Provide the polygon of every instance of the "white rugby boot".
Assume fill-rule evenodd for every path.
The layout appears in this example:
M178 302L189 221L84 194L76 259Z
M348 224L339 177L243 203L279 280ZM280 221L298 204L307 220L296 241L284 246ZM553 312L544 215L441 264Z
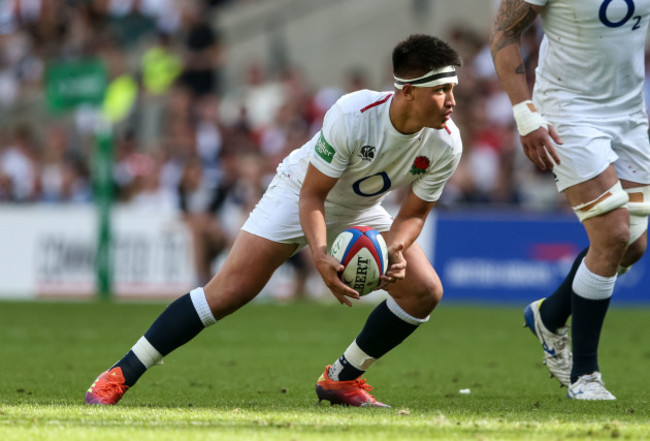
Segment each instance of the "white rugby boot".
M567 398L581 400L616 400L616 397L605 388L600 372L596 371L591 374L581 376L573 383L568 388Z
M570 376L572 365L572 355L568 333L568 327L558 328L555 333L548 330L543 323L539 312L539 308L544 298L530 303L524 310L525 326L529 328L541 343L544 351L545 358L544 363L550 371L551 376L556 378L563 386L570 386Z

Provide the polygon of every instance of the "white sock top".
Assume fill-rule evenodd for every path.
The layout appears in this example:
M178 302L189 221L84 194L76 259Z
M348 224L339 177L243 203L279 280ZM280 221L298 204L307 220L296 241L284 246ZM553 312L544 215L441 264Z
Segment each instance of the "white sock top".
M190 292L190 297L194 307L196 310L205 328L206 327L216 323L217 321L212 313L207 301L204 291L202 287L198 287Z
M598 275L590 271L587 267L583 259L575 275L572 287L574 292L581 297L592 300L603 300L611 297L612 295L617 276L607 277Z

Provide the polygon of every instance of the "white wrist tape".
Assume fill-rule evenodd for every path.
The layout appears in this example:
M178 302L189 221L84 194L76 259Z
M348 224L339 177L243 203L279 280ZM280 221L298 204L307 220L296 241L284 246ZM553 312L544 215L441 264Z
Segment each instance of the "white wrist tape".
M540 114L535 107L531 100L526 100L513 106L513 115L519 132L522 137L536 130L541 127L548 129L548 123Z

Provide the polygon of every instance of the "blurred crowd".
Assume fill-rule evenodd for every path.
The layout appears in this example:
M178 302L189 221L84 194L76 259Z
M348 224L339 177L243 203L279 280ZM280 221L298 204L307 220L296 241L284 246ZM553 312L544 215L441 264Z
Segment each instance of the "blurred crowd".
M47 113L19 118L10 112L17 107L35 101L46 107L43 97L47 63L100 57L107 67L110 84L104 109L98 110L116 122L114 182L116 200L144 208L215 213L227 206L238 206L243 217L261 195L279 160L318 131L325 111L342 94L363 88L391 89L388 71L383 84L372 84L363 68L350 71L343 84L315 89L297 66L282 66L273 70L261 64L251 64L237 84L224 87L223 69L228 53L216 25L218 10L227 0L5 0L0 5L0 106L5 122L0 133L0 202L91 202L93 197L91 174L94 123L98 109L81 106L70 116L56 118ZM497 83L485 36L467 28L456 27L445 37L462 53L465 63L457 93L457 106L454 118L462 130L466 152L459 170L449 184L441 205L448 207L485 204L543 210L557 210L557 198L547 175L539 174L520 157L508 99ZM532 29L525 50L529 73L533 73L539 29ZM232 230L239 224L230 215Z
M351 70L341 85L315 88L297 65L271 68L260 63L248 65L246 74L225 86L224 69L228 50L217 26L219 8L236 0L2 0L0 8L0 203L91 203L93 199L92 160L94 129L99 112L115 123L113 186L115 200L138 208L164 210L184 215L199 243L197 261L208 262L224 248L262 194L280 160L319 130L326 110L343 94L363 88L391 90L389 71L383 84L373 84L364 69ZM549 174L538 172L522 154L509 100L498 84L485 35L459 25L444 36L462 55L465 63L456 92L457 105L453 118L462 131L465 152L458 170L448 184L439 205L441 209L502 207L541 211L566 210ZM43 97L48 63L100 58L107 68L109 87L103 108L82 106L59 116L49 111ZM528 31L522 48L528 74L533 77L541 31L536 25ZM210 272L207 266L199 271L207 278Z

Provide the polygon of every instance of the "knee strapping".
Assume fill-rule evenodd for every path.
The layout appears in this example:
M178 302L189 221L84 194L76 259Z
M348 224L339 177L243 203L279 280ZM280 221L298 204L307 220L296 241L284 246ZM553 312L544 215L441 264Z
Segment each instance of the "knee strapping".
M630 217L630 244L636 241L648 228L648 217L650 214L650 185L648 186L629 188L624 190L629 196L629 201L627 206Z
M620 182L617 183L594 200L572 207L580 221L583 222L587 219L605 214L618 208L626 206L629 200L629 196L622 188Z

